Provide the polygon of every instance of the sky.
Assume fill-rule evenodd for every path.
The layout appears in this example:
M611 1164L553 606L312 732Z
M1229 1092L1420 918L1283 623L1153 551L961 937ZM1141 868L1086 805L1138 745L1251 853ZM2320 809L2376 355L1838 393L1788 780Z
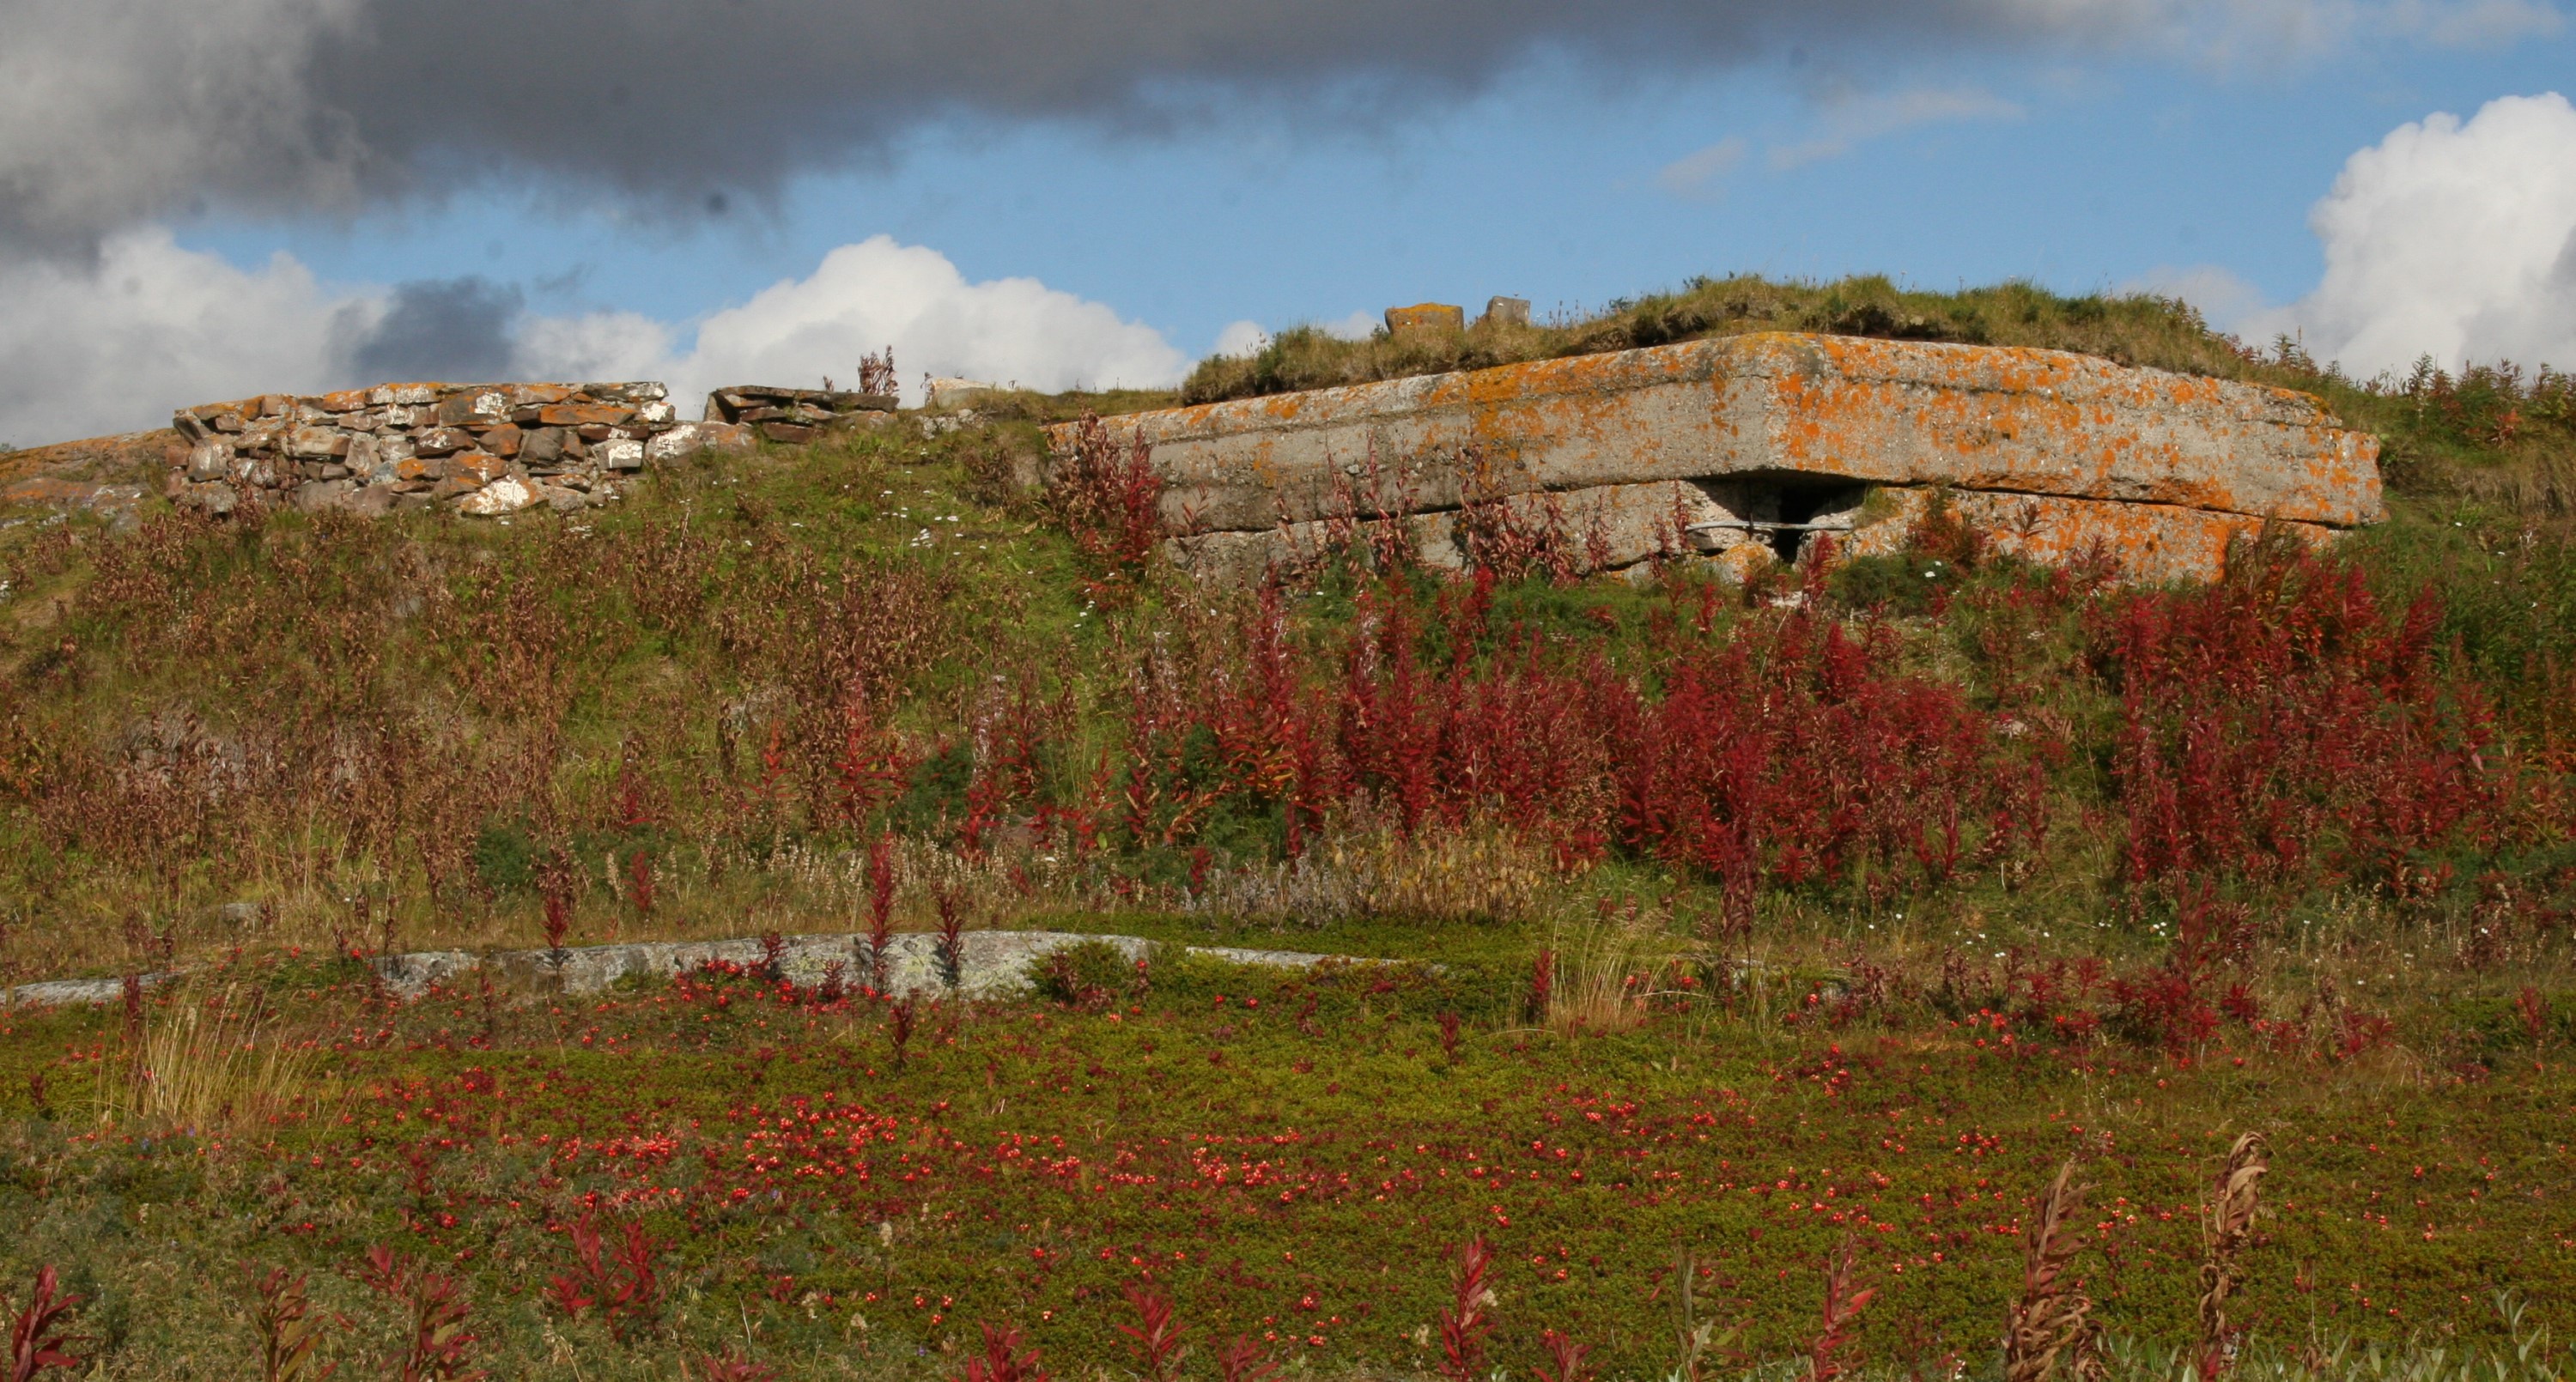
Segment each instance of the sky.
M1522 296L1544 316L1735 271L1814 279L1869 272L1936 289L2021 277L2063 291L2154 291L2182 296L2249 341L2287 334L2364 378L2431 358L2576 365L2576 31L2555 0L1376 0L417 0L0 0L0 440L21 445L161 424L179 405L409 378L663 378L686 400L718 384L848 381L862 353L891 345L909 391L934 373L1054 388L1175 383L1197 359L1299 322L1363 332L1387 305Z

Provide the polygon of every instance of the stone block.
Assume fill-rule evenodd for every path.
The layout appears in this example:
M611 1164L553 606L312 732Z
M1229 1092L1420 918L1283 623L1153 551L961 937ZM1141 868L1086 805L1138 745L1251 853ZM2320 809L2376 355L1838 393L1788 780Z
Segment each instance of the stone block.
M416 453L425 456L440 456L471 448L474 444L474 436L461 428L440 426L414 433L413 444Z
M1404 307L1389 307L1384 314L1385 328L1391 337L1402 339L1409 336L1446 334L1463 331L1465 325L1464 308L1455 305L1426 302Z
M657 463L704 449L724 451L745 451L754 445L750 428L721 422L692 422L679 424L655 436L644 444L646 461Z
M613 440L600 443L591 448L591 460L602 469L614 471L633 471L642 469L644 461L644 442L632 440Z
M338 506L350 514L363 517L380 517L392 512L398 498L398 492L392 484L376 483L355 489Z
M701 417L706 421L749 422L763 420L746 415L755 410L803 407L813 410L814 420L865 413L893 413L900 403L896 396L767 386L741 385L720 388L709 394ZM934 399L944 385L986 390L995 387L966 380L933 380L929 383Z
M292 494L292 501L297 508L310 512L340 507L357 488L344 478L308 482L298 487Z
M517 454L525 464L534 465L552 464L562 456L564 451L564 431L559 428L539 427L524 433L519 442Z
M515 477L505 475L492 481L460 501L458 511L471 516L497 516L516 512L538 501L538 494L532 485Z
M774 443L785 444L800 444L812 441L820 432L819 427L784 421L765 421L758 424L757 430L762 437Z
M480 448L498 456L515 458L521 451L524 434L520 428L513 424L506 423L485 430L477 437Z
M1530 301L1519 298L1497 296L1490 298L1484 313L1477 323L1480 327L1527 327L1530 323Z
M371 390L357 389L324 394L314 400L314 405L324 411L332 413L348 413L362 410L371 405Z
M285 449L288 455L305 459L341 456L347 454L350 439L346 433L333 428L308 426L297 429L287 437Z
M502 391L485 389L464 391L449 395L439 400L433 414L436 423L441 426L461 426L471 423L496 423L506 418L511 409L507 397Z
M186 463L186 474L190 480L202 482L223 479L230 474L235 458L234 448L227 442L209 439L190 448Z
M538 420L542 425L553 426L619 425L634 420L636 410L623 404L586 403L565 403L540 407Z

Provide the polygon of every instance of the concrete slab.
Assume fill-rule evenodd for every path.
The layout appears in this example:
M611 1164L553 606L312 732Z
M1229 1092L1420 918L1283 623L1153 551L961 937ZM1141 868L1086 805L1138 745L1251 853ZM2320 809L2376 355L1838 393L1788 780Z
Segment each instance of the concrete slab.
M2133 368L2068 352L1767 333L1106 418L1113 439L1143 436L1166 483L1162 512L1166 533L1250 532L1353 513L1455 510L1471 488L1463 456L1481 456L1501 492L1561 491L1729 476L1781 474L2153 504L2343 527L2383 518L2376 438L2342 427L2315 398L2289 390ZM1055 429L1058 446L1071 444L1070 427Z

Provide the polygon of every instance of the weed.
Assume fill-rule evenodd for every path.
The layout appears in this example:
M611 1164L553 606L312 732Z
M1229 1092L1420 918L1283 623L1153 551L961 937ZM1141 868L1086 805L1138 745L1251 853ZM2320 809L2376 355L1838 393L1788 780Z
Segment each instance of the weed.
M1038 1351L1032 1348L1020 1353L1022 1340L1019 1330L1008 1325L997 1326L988 1323L981 1326L982 1355L969 1359L959 1382L1049 1382L1049 1376L1041 1364Z
M396 1382L478 1382L489 1374L469 1367L479 1337L468 1330L471 1310L456 1279L431 1271L379 1244L370 1247L359 1275L364 1284L396 1301L406 1311L408 1331L397 1359Z
M262 1382L319 1382L336 1371L337 1363L323 1364L314 1356L322 1337L322 1322L314 1316L306 1289L306 1277L292 1275L283 1267L270 1267L264 1274L247 1262L242 1268L255 1300L249 1318L259 1346Z
M556 1307L572 1318L595 1309L621 1341L637 1330L650 1328L658 1319L661 1306L661 1285L656 1262L665 1245L650 1237L640 1222L629 1220L612 1249L590 1213L586 1213L566 1230L573 1252L572 1270L549 1278L548 1297Z
M10 1334L9 1382L31 1382L40 1372L50 1369L69 1371L82 1367L82 1360L68 1351L83 1339L63 1332L64 1320L84 1298L59 1292L55 1268L49 1264L40 1266L26 1304L12 1315Z
M1482 1237L1472 1238L1456 1250L1451 1299L1439 1314L1436 1323L1441 1354L1440 1373L1451 1382L1480 1382L1484 1369L1487 1337L1494 1326L1488 1311L1496 1298L1486 1279L1492 1262L1491 1251Z
M1848 1367L1843 1353L1850 1345L1850 1332L1859 1313L1876 1294L1876 1289L1857 1286L1857 1239L1847 1236L1827 1266L1818 1330L1809 1347L1809 1373L1814 1382L1826 1382L1844 1375Z
M2259 1185L2269 1168L2268 1145L2260 1133L2248 1131L2236 1138L2203 1207L2203 1261L2200 1270L2198 1369L2201 1378L2219 1378L2232 1367L2241 1349L2243 1326L2231 1324L2226 1313L2227 1302L2244 1280L2243 1256L2259 1206Z
M2039 1200L2034 1224L2027 1233L2022 1294L2008 1315L2004 1343L2005 1382L2045 1382L2064 1354L2079 1377L2090 1376L2097 1327L2088 1319L2094 1303L2066 1279L2067 1268L2081 1244L2074 1221L2082 1212L2087 1187L2075 1180L2076 1162L2068 1160Z
M1180 1363L1188 1348L1175 1327L1173 1307L1169 1297L1151 1286L1137 1285L1129 1287L1124 1295L1137 1317L1136 1325L1119 1325L1118 1330L1133 1342L1147 1382L1178 1382Z

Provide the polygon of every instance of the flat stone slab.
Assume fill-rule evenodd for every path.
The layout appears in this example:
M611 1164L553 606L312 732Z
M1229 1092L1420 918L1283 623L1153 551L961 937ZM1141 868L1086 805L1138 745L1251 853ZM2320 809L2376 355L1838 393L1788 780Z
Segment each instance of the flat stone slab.
M1482 454L1491 488L1517 493L1773 474L2144 503L2347 528L2384 518L2375 437L2343 427L2315 398L2291 390L2135 368L2069 352L1782 333L1764 333L1104 418L1112 440L1143 439L1166 485L1161 512L1169 536L1264 529L1356 513L1457 509L1471 488L1461 455ZM1051 430L1060 450L1074 442L1070 424Z
M708 941L634 943L476 954L464 951L428 951L376 957L369 962L388 990L409 1000L437 986L453 986L487 968L515 985L593 995L626 980L666 979L711 962L758 965L768 952L758 938ZM1022 994L1033 985L1037 964L1050 955L1089 942L1102 942L1134 960L1147 958L1155 943L1135 936L989 930L963 932L953 985L934 933L899 933L889 939L887 992L893 996L954 994L978 1000ZM853 987L866 981L872 968L865 934L814 934L786 937L777 958L779 976L806 987L822 983L835 963ZM0 991L0 1007L98 1005L121 1001L122 979L43 981ZM1182 952L1231 963L1305 969L1330 961L1366 965L1404 962L1262 949L1187 946ZM160 972L140 976L147 990L175 981L182 973Z

